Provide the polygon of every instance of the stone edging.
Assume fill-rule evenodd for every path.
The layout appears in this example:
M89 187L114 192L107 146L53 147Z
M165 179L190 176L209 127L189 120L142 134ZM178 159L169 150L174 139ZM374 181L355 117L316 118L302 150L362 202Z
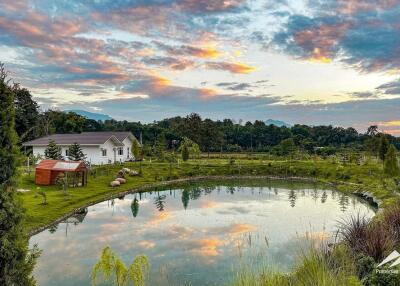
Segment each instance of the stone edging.
M106 200L114 199L129 194L140 192L152 188L171 185L178 183L201 181L202 180L223 180L246 179L259 179L282 180L290 180L312 182L319 182L327 184L335 187L337 184L329 182L324 182L314 178L302 177L296 177L292 176L288 177L276 176L242 176L236 175L234 176L203 176L191 177L173 180L166 181L150 184L145 185L125 191L110 195L109 197L104 197L91 202L70 212L69 212L50 223L40 227L34 229L28 232L28 236L30 237L43 231L48 228L57 224L65 220L69 217L77 213L82 212L88 207L105 201ZM367 192L353 192L353 194L360 196L364 198L369 201L376 203L379 208L380 202L374 196ZM352 183L339 182L346 184L350 184Z

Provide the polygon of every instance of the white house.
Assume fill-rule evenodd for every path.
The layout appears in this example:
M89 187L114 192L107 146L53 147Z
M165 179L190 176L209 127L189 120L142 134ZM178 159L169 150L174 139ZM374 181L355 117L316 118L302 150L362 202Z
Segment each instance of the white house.
M56 134L40 138L27 142L23 143L23 146L32 146L34 155L39 155L44 157L45 150L50 140L54 140L61 149L62 154L65 159L68 160L68 149L70 145L77 143L81 146L82 150L86 157L86 160L92 164L108 164L118 162L122 162L132 158L131 147L134 140L136 140L135 136L130 132L85 132L77 134Z

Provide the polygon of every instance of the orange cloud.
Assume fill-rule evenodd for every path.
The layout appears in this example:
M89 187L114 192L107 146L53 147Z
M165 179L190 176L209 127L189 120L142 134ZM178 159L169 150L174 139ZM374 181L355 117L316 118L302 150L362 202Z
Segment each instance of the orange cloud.
M152 79L152 85L156 88L163 88L171 85L171 80L168 79L168 78L157 75L154 75Z
M223 54L215 48L216 47L209 47L197 48L193 49L193 55L197 57L204 58L217 58L221 56Z
M217 207L219 205L215 202L211 201L203 201L200 203L200 207L204 209L208 209Z
M198 255L208 257L213 257L217 256L222 252L217 248L219 247L223 245L224 245L223 241L218 238L205 238L207 239L202 239L195 241L195 244L199 247L196 249L192 250L192 252Z
M206 64L206 68L210 69L223 70L238 74L247 74L251 73L256 70L256 68L252 66L242 63L238 62L234 63L224 62L209 62L207 63Z
M206 100L207 100L214 97L218 95L217 91L215 89L207 88L204 88L200 89L200 98Z
M165 211L163 212L159 212L155 214L154 218L148 221L148 225L155 226L156 226L162 222L167 220L171 218L172 216L170 212Z
M136 244L145 249L149 249L154 248L156 244L154 242L145 240L143 241L141 241Z
M400 126L400 120L391 120L393 121L379 122L376 124L384 127L391 127Z
M302 47L306 51L310 54L308 58L311 61L313 61L325 63L329 63L334 56L335 52L335 46L338 42L339 39L343 36L350 26L348 23L344 23L336 25L322 25L317 27L304 30L297 32L294 36L294 40L298 46Z
M212 0L214 1L206 0L183 0L179 5L179 9L185 10L196 13L207 12L218 12L225 11L237 8L241 6L245 1L246 0Z
M340 0L339 3L339 9L338 9L340 13L351 14L353 14L360 11L367 11L381 9L387 9L394 6L394 5L398 4L398 0L392 0L374 1L370 1L350 0Z
M229 233L236 235L246 233L255 231L257 228L257 227L251 224L234 224L229 231Z

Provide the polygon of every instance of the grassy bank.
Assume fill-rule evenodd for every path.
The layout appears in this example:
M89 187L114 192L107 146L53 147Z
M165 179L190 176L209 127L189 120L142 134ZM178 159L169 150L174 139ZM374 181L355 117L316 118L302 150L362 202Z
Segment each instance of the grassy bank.
M369 160L362 165L350 164L342 164L333 160L307 160L301 161L277 160L271 161L261 157L255 157L234 160L221 158L204 158L183 163L168 164L170 163L142 162L142 176L128 177L128 183L117 188L109 188L109 183L115 176L117 172L122 166L106 166L97 167L90 173L88 187L68 188L68 195L64 194L58 186L41 187L40 190L46 193L47 204L43 204L43 197L37 195L37 187L34 183L34 171L29 174L21 171L18 188L32 191L19 194L27 211L27 218L25 224L28 231L49 224L64 215L78 208L98 201L107 199L116 194L126 191L181 178L191 178L201 176L268 176L291 177L303 177L317 180L323 182L332 183L334 187L344 192L367 192L372 195L384 206L389 205L395 201L397 188L392 180L382 178L382 166ZM141 166L137 163L125 163L123 166L139 171Z

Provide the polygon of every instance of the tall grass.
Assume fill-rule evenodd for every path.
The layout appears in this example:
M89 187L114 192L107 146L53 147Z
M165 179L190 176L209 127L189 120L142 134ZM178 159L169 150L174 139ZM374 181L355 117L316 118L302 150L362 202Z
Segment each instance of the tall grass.
M321 248L312 247L308 250L301 253L298 263L290 274L284 274L272 271L265 270L260 273L251 269L246 269L239 273L233 285L238 286L308 286L360 286L362 285L356 275L356 270L348 250L344 245L339 245L331 249L325 245Z

